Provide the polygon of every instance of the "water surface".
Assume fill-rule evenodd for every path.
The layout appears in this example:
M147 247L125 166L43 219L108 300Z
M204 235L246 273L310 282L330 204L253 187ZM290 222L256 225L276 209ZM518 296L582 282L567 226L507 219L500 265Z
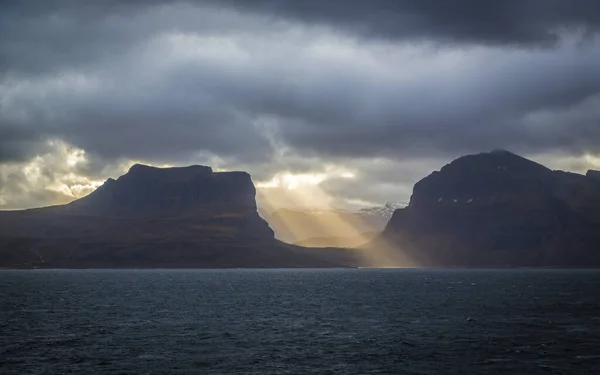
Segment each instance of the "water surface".
M62 270L0 271L0 373L52 374L75 373L104 374L515 374L600 374L600 272L588 270L354 270Z

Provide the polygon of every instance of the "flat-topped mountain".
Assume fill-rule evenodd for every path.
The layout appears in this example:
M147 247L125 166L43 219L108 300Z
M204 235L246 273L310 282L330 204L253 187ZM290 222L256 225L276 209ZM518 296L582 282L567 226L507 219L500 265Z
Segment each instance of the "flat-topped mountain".
M231 204L255 210L256 206L255 198L256 192L253 184L250 175L244 172L222 172L216 173L209 167L196 165L187 167L159 168L137 164L131 167L128 173L115 180L110 178L98 189L86 197L75 201L67 206L74 212L82 212L106 215L127 216L163 216L192 211L207 204Z
M198 166L175 168L158 168L135 164L126 174L115 180L111 178L90 195L66 205L19 211L0 211L0 266L11 267L45 266L51 267L313 267L353 265L352 255L344 250L322 252L285 244L275 239L272 229L258 214L255 199L256 190L249 174L242 172L213 172L210 167Z
M162 218L182 216L201 218L209 214L210 222L236 226L237 230L255 237L273 238L273 232L268 225L257 213L255 197L256 191L249 174L245 172L213 172L210 167L196 165L187 167L159 168L137 164L131 167L128 173L115 180L110 178L99 188L87 196L62 207L70 213L128 218ZM223 211L219 216L214 214Z
M414 187L409 206L396 211L381 236L368 246L375 248L387 245L414 265L421 266L550 266L556 267L600 266L600 185L597 180L598 172L591 171L584 175L551 170L541 165L506 151L499 150L459 158L418 182Z

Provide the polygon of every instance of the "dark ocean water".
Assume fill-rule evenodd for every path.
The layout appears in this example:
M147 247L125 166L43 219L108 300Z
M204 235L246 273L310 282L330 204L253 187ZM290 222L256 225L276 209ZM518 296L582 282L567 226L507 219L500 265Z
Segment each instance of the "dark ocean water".
M566 270L357 270L64 270L0 271L0 374L12 374L334 374L600 374L600 271Z

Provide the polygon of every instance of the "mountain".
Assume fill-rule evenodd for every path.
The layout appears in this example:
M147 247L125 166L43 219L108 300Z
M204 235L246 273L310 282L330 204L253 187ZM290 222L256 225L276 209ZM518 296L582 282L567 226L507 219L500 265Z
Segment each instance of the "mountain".
M391 218L396 209L407 207L407 203L401 202L387 202L382 206L378 206L360 209L358 212L364 216L377 217L383 218L386 222Z
M89 267L316 267L351 266L356 263L354 254L344 250L319 251L285 244L275 239L271 227L258 215L255 199L256 190L249 174L242 172L213 172L210 167L198 166L175 168L158 168L137 164L116 180L110 179L88 196L65 205L18 211L0 211L0 267L55 267L66 268Z
M418 266L498 267L515 266L581 267L600 266L600 171L591 171L584 175L551 170L539 164L504 150L461 157L421 180L415 186L408 206L395 212L382 234L366 247L371 249L390 248L403 262Z
M283 208L264 216L274 230L277 238L283 241L309 247L355 247L368 241L373 237L372 233L382 232L393 213L395 204L389 203L382 207L377 207L355 211L351 211L335 209L327 210L308 210Z

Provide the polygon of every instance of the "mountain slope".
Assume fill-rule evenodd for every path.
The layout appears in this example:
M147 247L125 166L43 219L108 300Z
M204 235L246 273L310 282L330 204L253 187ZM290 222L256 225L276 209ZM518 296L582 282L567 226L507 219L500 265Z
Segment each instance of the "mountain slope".
M396 211L381 236L369 244L369 248L390 247L415 265L426 266L550 266L556 267L600 266L600 185L593 178L596 174L592 171L586 176L551 170L541 165L506 151L493 152L461 157L415 184L409 205Z

